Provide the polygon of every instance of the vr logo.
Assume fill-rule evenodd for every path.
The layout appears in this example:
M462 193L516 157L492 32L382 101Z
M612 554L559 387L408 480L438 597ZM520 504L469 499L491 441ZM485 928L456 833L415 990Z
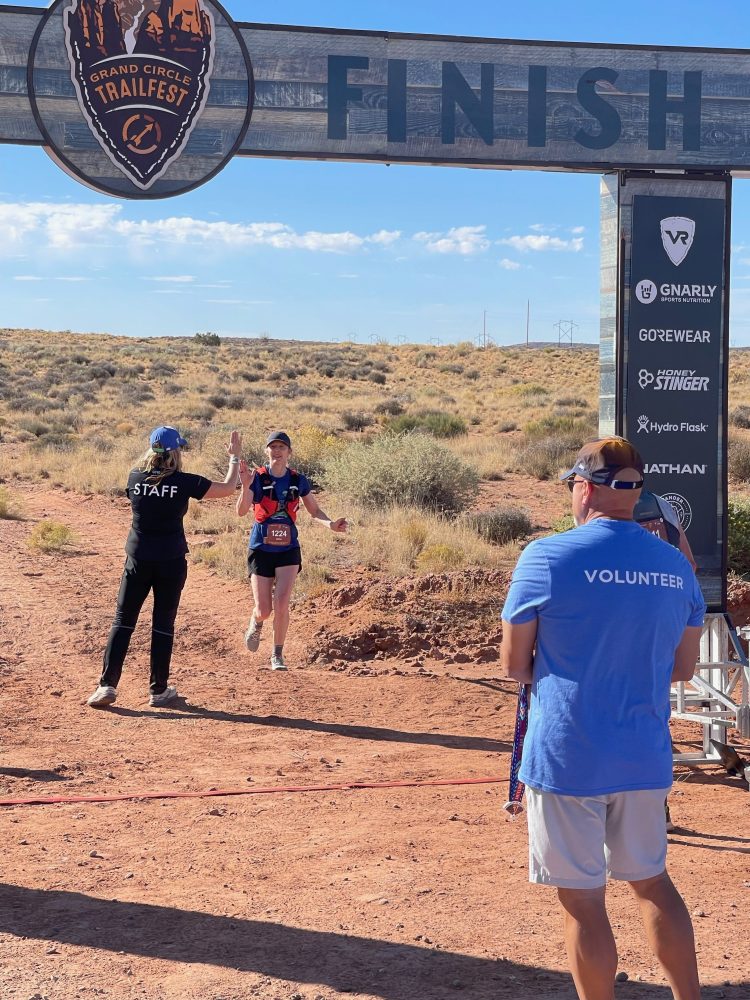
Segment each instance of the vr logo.
M661 220L660 226L663 246L670 260L675 266L679 266L687 256L693 244L695 232L695 221L685 217L669 217Z

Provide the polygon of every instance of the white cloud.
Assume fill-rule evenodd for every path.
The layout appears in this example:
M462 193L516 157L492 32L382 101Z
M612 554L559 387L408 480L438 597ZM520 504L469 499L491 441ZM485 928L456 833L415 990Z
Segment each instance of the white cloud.
M532 231L539 233L550 233L556 230L558 227L554 225L549 225L536 223L529 226Z
M517 270L521 268L520 263L507 258L502 258L499 263L500 267L506 270L511 271Z
M283 222L261 222L239 223L198 219L186 215L154 220L125 218L125 206L28 202L0 204L0 253L15 254L27 244L33 242L34 247L57 250L108 245L119 246L129 242L131 248L140 249L157 245L197 246L215 249L231 249L254 247L344 254L357 252L368 247L389 247L401 237L400 231L379 230L367 235L345 232L298 231ZM177 275L176 279L191 280L190 276Z
M13 277L13 281L26 282L38 282L44 280L42 277L31 275L17 275Z
M419 232L414 235L414 239L425 244L427 251L444 254L458 254L466 256L484 252L489 248L490 242L486 236L486 226L468 226L451 228L447 233L439 233Z
M180 284L191 283L195 281L195 277L191 275L178 275L174 276L144 276L143 280L162 283L176 283Z
M567 240L547 235L527 235L523 236L515 235L498 241L502 245L508 245L521 252L531 251L536 252L555 251L580 252L583 248L583 237L577 237Z
M382 230L367 238L367 241L382 246L390 246L401 238L401 231L394 231Z
M342 273L338 275L339 279L358 279L360 275L353 273Z
M92 280L91 278L82 276L58 276L53 280L64 282L76 283L85 282Z
M571 228L570 232L575 235L579 235L585 233L585 227L581 225Z

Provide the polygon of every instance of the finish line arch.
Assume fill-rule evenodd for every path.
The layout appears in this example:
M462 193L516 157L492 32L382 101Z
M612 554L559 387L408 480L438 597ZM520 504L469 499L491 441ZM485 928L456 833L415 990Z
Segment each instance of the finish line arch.
M99 9L88 0L54 0L47 9L0 4L0 142L41 146L67 173L105 195L136 199L166 198L188 191L212 179L233 156L266 157L590 172L602 174L600 430L631 436L645 457L654 491L670 496L689 535L710 609L726 610L727 441L727 384L731 182L750 167L750 52L743 50L564 43L283 26L236 21L217 0L162 4L109 0Z

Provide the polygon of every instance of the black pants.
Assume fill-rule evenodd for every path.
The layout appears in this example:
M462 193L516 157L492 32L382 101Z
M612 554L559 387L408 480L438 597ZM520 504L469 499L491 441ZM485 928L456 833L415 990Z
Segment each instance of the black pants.
M150 691L155 694L162 693L167 688L174 636L174 626L187 573L187 563L185 557L164 561L150 561L138 560L127 556L117 601L115 617L104 656L104 669L100 681L101 686L117 687L128 648L141 609L149 591L153 588L154 598L150 662Z

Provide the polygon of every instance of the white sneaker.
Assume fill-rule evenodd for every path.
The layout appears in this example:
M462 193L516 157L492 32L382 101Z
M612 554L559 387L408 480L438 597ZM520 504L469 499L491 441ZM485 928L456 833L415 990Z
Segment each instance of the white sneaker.
M158 694L151 694L149 700L149 705L153 707L158 707L166 705L172 702L178 697L177 687L169 686L164 691Z
M271 657L271 669L277 671L287 671L287 666L283 658L283 655L278 655L274 652Z
M87 700L87 704L92 707L104 707L110 705L116 701L117 695L116 689L111 686L104 686L100 685Z
M244 639L246 647L250 652L254 652L258 650L262 632L263 622L259 622L253 614L245 634Z

